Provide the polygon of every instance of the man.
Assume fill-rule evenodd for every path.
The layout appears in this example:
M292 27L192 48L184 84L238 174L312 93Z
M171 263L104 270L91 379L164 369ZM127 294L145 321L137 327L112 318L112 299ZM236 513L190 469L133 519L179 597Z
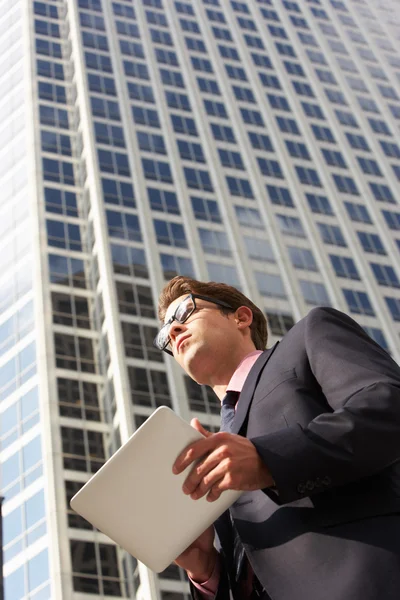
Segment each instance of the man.
M400 369L387 353L366 335L361 327L346 315L331 308L315 308L286 334L280 343L265 351L267 332L264 314L239 291L224 284L200 282L177 276L164 289L159 300L159 316L164 324L155 341L158 348L168 351L196 382L211 386L223 403L223 431L215 434L207 433L196 419L191 422L205 437L186 448L176 460L174 472L179 473L195 460L200 459L186 479L183 490L195 500L205 495L211 503L226 489L245 490L238 501L215 522L216 544L214 548L214 527L207 530L175 561L189 574L193 598L228 600L231 591L234 600L259 598L275 600L400 600Z

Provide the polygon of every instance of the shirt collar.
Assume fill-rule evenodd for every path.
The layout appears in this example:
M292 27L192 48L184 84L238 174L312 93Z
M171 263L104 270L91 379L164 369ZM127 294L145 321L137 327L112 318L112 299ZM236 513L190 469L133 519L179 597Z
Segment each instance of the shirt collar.
M244 357L236 369L229 382L227 387L227 391L235 391L239 393L242 391L245 381L251 369L259 356L263 351L259 350L255 350Z

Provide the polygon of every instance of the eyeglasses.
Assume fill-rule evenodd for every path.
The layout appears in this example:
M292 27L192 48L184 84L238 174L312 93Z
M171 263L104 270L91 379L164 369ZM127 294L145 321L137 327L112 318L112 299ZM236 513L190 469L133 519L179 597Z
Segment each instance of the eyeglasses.
M172 324L174 320L181 324L185 323L190 316L198 309L205 308L196 306L196 299L204 300L233 311L233 307L223 301L206 296L195 294L190 294L180 302L171 318L165 323L158 333L153 342L153 345L160 350L165 352L173 356L173 352L167 348L171 340L169 335L171 323Z

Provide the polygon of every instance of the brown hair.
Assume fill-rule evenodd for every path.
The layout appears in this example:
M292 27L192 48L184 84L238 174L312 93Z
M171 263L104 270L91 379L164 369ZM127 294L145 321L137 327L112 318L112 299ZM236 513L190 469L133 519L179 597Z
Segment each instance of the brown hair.
M266 346L268 333L266 317L260 309L248 298L238 290L232 286L223 283L211 282L202 282L183 276L177 276L170 280L161 292L158 305L158 315L161 321L164 321L166 312L170 304L180 296L191 293L209 296L218 300L222 300L230 305L234 311L241 306L247 306L252 310L253 316L253 320L250 327L252 340L257 350L264 350ZM220 308L220 310L225 313L233 312L228 309Z

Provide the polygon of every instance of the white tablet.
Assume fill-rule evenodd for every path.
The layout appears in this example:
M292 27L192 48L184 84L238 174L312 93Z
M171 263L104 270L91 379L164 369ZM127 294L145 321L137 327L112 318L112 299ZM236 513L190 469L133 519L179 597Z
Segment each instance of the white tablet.
M193 465L177 476L172 473L172 467L180 452L190 443L202 437L200 433L167 407L159 407L147 420L83 487L71 500L71 507L98 529L155 572L161 572L231 505L238 499L242 492L228 490L222 493L219 499L208 503L205 496L195 501L183 493L182 486Z

